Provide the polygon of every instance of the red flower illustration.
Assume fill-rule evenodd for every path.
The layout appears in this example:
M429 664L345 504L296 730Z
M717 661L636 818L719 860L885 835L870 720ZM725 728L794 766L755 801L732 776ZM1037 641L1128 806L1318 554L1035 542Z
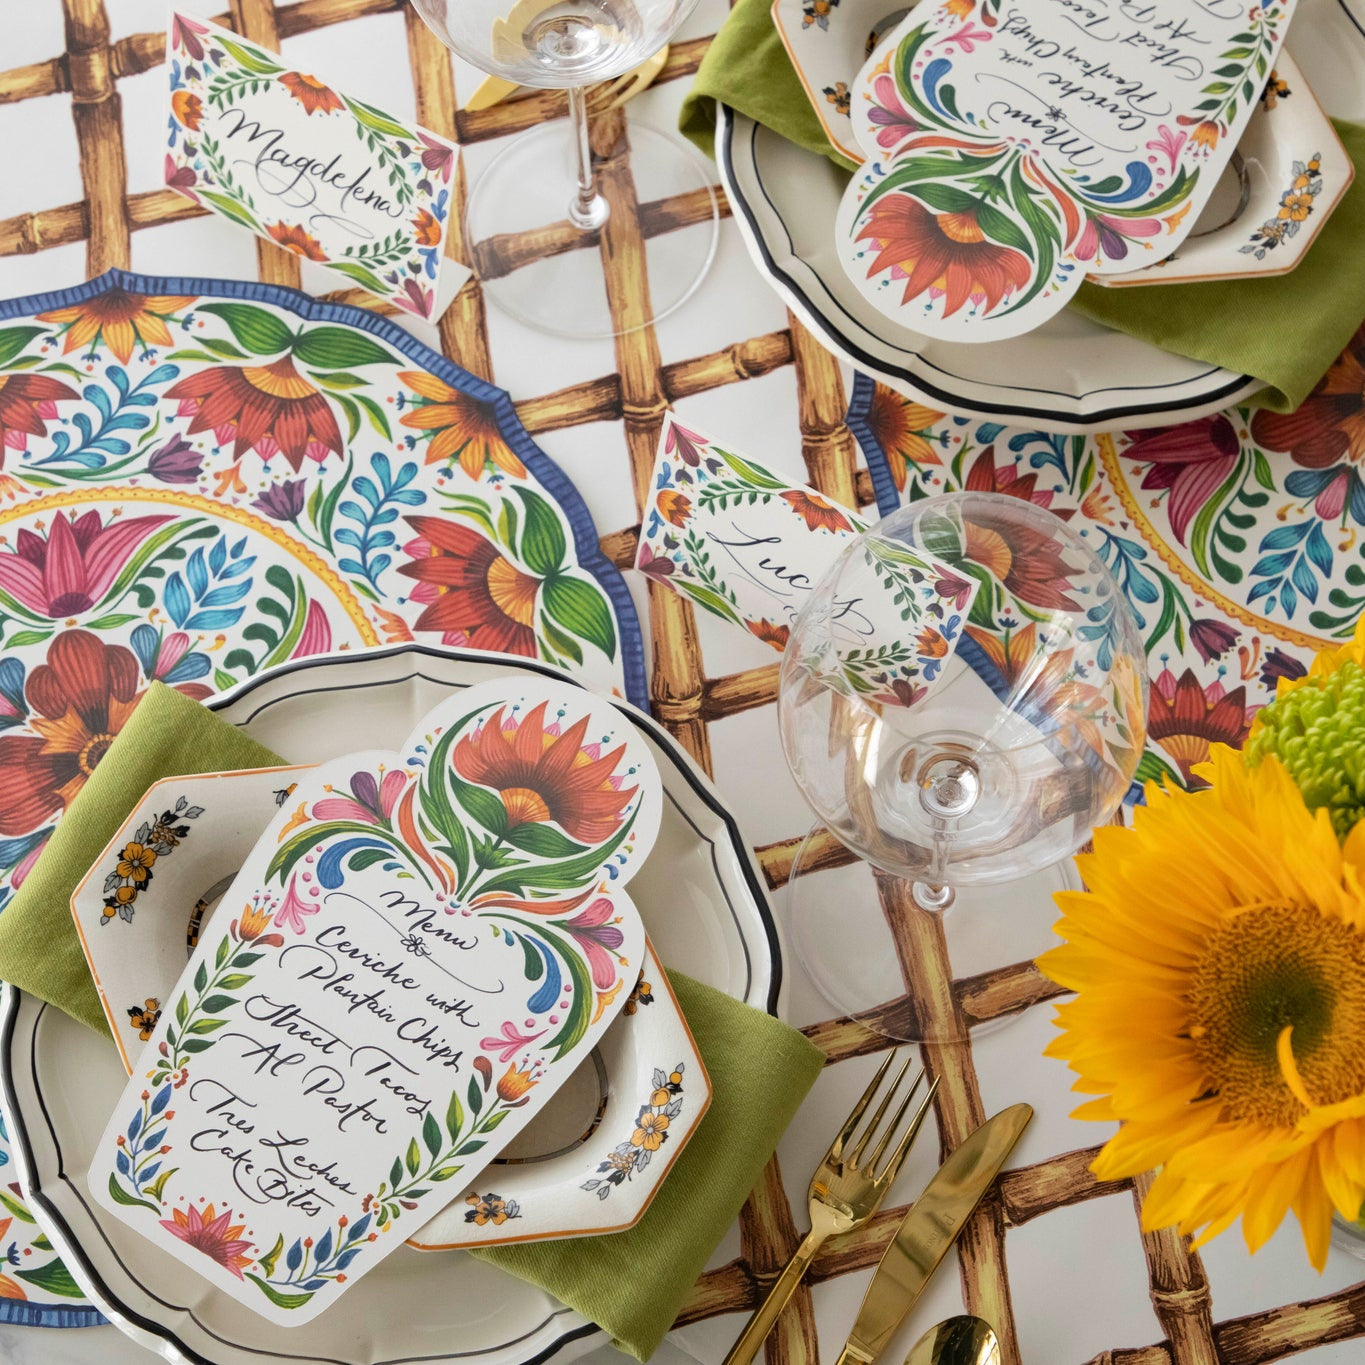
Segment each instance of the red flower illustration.
M1216 415L1176 426L1140 434L1122 453L1126 459L1151 464L1140 485L1143 490L1171 490L1166 512L1177 539L1184 545L1189 526L1202 507L1235 468L1240 448L1236 432L1228 418Z
M157 527L172 519L169 515L143 516L102 524L100 512L91 510L72 520L63 512L56 513L45 540L28 529L18 530L15 551L0 551L0 587L34 612L55 620L84 613L102 599L133 550Z
M330 453L343 454L344 444L334 416L321 391L300 375L287 355L265 366L209 367L191 372L166 391L166 396L180 400L179 415L194 414L187 433L191 434L212 429L221 445L233 440L233 456L237 459L252 448L266 461L281 452L296 473L306 457L321 462Z
M904 491L908 465L922 466L942 464L936 446L943 443L932 429L946 417L943 413L912 402L888 387L876 384L865 419L877 443L885 455L898 491Z
M109 646L89 631L67 630L54 638L45 663L32 670L24 695L34 713L28 721L34 735L5 735L0 740L0 834L15 835L29 832L75 797L140 700L138 664L132 652L121 646Z
M853 529L845 513L819 495L796 489L781 493L780 497L789 503L793 510L801 516L810 530L828 529L833 531Z
M319 242L300 226L279 221L267 227L268 234L275 242L299 257L317 262L326 262L329 258Z
M1017 522L1008 515L989 510L976 509L964 521L966 536L966 557L990 571L1020 600L1036 607L1080 610L1079 605L1063 591L1069 584L1073 572L1064 559L1058 542L1031 524Z
M780 653L784 651L790 636L790 629L787 625L771 623L765 618L757 622L750 621L746 624L750 632L760 640L770 645Z
M925 293L945 296L945 316L955 313L970 300L993 310L1007 295L1029 282L1032 265L1022 253L989 239L979 224L980 208L938 215L906 194L886 194L874 203L856 240L870 240L879 251L868 271L869 278L889 269L894 279L905 279L903 303Z
M172 1209L172 1219L160 1220L160 1225L174 1236L203 1253L241 1280L242 1268L251 1264L252 1258L244 1254L253 1244L249 1241L240 1239L246 1224L231 1224L232 1212L226 1209L219 1215L213 1203L208 1203L200 1210L192 1206L188 1210Z
M1228 693L1217 681L1206 689L1201 687L1192 671L1187 669L1177 680L1169 669L1163 669L1151 688L1147 736L1175 760L1188 787L1194 788L1206 786L1207 782L1191 773L1195 765L1209 761L1211 745L1218 742L1240 749L1246 738L1252 721L1246 706L1245 687L1241 686Z
M64 330L63 354L88 343L92 348L102 340L122 364L127 364L135 347L170 346L174 342L165 320L196 301L188 296L142 296L117 287L112 287L80 303L38 314L40 320L60 324Z
M614 770L624 751L624 744L604 755L598 745L583 746L589 720L585 715L561 735L545 725L546 702L541 703L519 720L507 719L501 707L473 734L460 739L455 748L452 765L464 779L498 791L510 827L553 820L571 837L587 844L601 843L614 833L638 788L621 786Z
M292 97L300 102L309 116L316 112L329 113L343 108L343 102L331 88L310 75L290 71L279 77L279 81L290 93Z
M599 897L572 918L564 922L564 926L580 946L590 966L594 985L600 990L608 990L617 978L618 960L612 953L624 942L624 934L615 922L615 906L608 898Z
M999 466L995 465L994 446L986 446L973 463L964 484L965 490L992 492L1019 498L1044 508L1049 508L1054 496L1051 490L1036 490L1036 474L1019 475L1018 466L1012 462ZM1073 508L1057 513L1065 520L1074 515Z
M27 446L27 437L47 435L46 420L56 416L56 402L67 400L77 400L80 394L68 385L45 375L16 373L0 376L0 463L3 463L5 447L22 450Z
M1365 463L1365 325L1361 326L1347 347L1302 405L1292 414L1276 414L1262 408L1253 415L1250 433L1262 447L1286 453L1307 472L1291 472L1286 481L1286 490L1297 497L1313 497L1318 516L1333 521L1348 509L1354 521L1365 524L1365 483L1359 470Z
M429 603L415 624L415 629L446 631L446 643L466 642L474 648L513 653L533 658L538 654L534 614L541 580L517 567L492 544L468 527L442 518L420 516L407 518L419 536L403 548L413 559L398 570L421 585L411 593L412 600Z

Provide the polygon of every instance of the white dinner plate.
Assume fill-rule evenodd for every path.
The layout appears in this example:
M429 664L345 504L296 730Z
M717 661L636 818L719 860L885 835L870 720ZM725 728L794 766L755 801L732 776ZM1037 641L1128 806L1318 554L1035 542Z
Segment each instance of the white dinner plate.
M1067 310L1026 336L985 344L952 343L924 338L886 318L860 294L839 263L833 223L848 175L824 157L804 150L722 105L717 119L716 156L736 220L756 265L800 319L840 357L931 409L993 416L1004 422L1056 432L1077 433L1162 426L1207 415L1248 398L1263 386L1259 380L1161 350ZM1302 0L1292 31L1296 56L1328 114L1358 119L1365 85L1365 25L1358 0ZM1323 149L1309 146L1305 158Z
M332 1311L299 1328L284 1329L251 1315L93 1203L84 1178L106 1120L125 1083L123 1067L107 1041L35 998L6 986L0 1014L0 1082L21 1184L58 1251L99 1309L127 1334L169 1361L211 1365L521 1365L574 1358L604 1338L599 1328L547 1295L459 1251L425 1255L403 1246L341 1298ZM781 982L780 949L759 873L736 824L699 770L663 729L628 705L617 703L649 744L662 775L666 807L655 848L632 882L632 892L661 960L761 1009L775 1010ZM310 658L262 674L207 703L254 738L297 762L321 762L364 744L396 744L444 695L510 671L527 670L571 682L554 669L509 657L408 646L363 655Z

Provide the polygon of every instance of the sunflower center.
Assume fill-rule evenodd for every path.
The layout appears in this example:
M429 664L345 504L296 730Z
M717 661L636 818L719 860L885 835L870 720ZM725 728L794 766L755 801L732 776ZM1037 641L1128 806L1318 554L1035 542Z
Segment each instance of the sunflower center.
M980 243L986 239L973 213L948 213L939 217L938 224L941 230L950 240L960 243Z
M488 567L487 580L489 596L500 611L520 625L533 626L535 619L535 604L539 580L522 572L505 559L499 557Z
M542 823L550 818L551 812L546 802L539 792L528 788L508 788L500 793L509 818L509 826Z
M1303 1116L1304 1108L1286 1082L1277 1058L1277 1043L1284 1028L1292 1028L1290 1047L1305 1088L1317 1106L1335 1104L1365 1090L1365 942L1365 936L1343 921L1303 906L1273 904L1249 908L1226 922L1211 936L1196 966L1190 1000L1193 1019L1190 1035L1213 1091L1221 1098L1227 1118L1287 1127Z
M77 761L80 771L88 777L102 758L115 737L111 734L103 733L89 739L80 750Z

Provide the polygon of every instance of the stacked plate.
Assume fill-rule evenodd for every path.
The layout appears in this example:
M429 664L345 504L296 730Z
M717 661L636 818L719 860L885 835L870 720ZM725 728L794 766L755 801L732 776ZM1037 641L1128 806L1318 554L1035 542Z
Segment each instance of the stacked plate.
M840 263L833 226L849 173L722 105L715 144L725 188L753 260L792 310L840 357L930 408L993 416L1012 424L1073 433L1167 425L1208 414L1249 397L1263 386L1260 380L1167 352L1067 310L1025 336L979 345L930 340L887 317L860 293ZM1365 12L1356 0L1301 0L1292 29L1296 58L1286 59L1240 145L1241 154L1203 214L1194 234L1168 264L1108 279L1111 286L1282 273L1297 263L1351 179L1351 163L1325 114L1352 119L1365 115ZM835 145L853 151L846 110L849 90L874 38L906 12L898 0L842 0L834 6L812 6L808 0L778 0L775 15L814 106ZM1265 238L1257 235L1303 164L1320 158L1321 185L1311 214L1293 237L1258 255ZM805 23L808 9L823 17Z

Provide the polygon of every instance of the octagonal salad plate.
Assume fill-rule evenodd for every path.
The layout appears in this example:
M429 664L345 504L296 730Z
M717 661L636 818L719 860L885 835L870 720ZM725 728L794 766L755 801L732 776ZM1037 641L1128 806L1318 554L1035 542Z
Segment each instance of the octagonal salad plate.
M437 1250L622 1231L640 1220L710 1103L706 1071L657 955L647 947L647 962L617 1018L557 1095L480 1178L407 1241L420 1250ZM130 1075L146 1065L144 1050L200 937L209 931L219 899L280 807L289 804L304 766L168 777L154 783L110 840L72 895L72 913L123 1068ZM523 1039L511 1039L499 1061L512 1062Z
M163 1254L100 1209L89 1196L84 1177L108 1113L125 1083L124 1069L110 1044L36 998L6 987L0 1045L6 1110L22 1184L60 1253L103 1314L165 1360L237 1365L295 1362L318 1365L384 1365L455 1360L501 1365L573 1358L603 1338L599 1329L546 1294L454 1250L430 1255L401 1246L315 1321L289 1330L243 1313L225 1295L183 1268L147 1266ZM775 1009L781 974L777 938L755 866L734 822L698 770L667 734L639 711L619 705L658 763L664 794L662 824L654 849L632 879L631 890L656 954L645 974L657 998L622 1021L632 1025L660 1005L657 963L664 962L760 1008ZM417 719L454 691L518 670L561 678L553 669L512 658L408 646L371 654L303 660L263 674L209 704L260 742L302 763L321 762L349 749L357 732L374 744L398 743ZM598 1129L609 1148L631 1140L621 1119L638 1120L643 1100L632 1092L628 1106L608 1105ZM683 1055L664 1054L662 1083L648 1093L680 1084L686 1105L691 1078L687 1066L673 1079ZM458 1217L481 1212L495 1229L497 1187L476 1191L483 1209L466 1203ZM594 1189L585 1197L606 1208L633 1182L629 1177L602 1198Z

